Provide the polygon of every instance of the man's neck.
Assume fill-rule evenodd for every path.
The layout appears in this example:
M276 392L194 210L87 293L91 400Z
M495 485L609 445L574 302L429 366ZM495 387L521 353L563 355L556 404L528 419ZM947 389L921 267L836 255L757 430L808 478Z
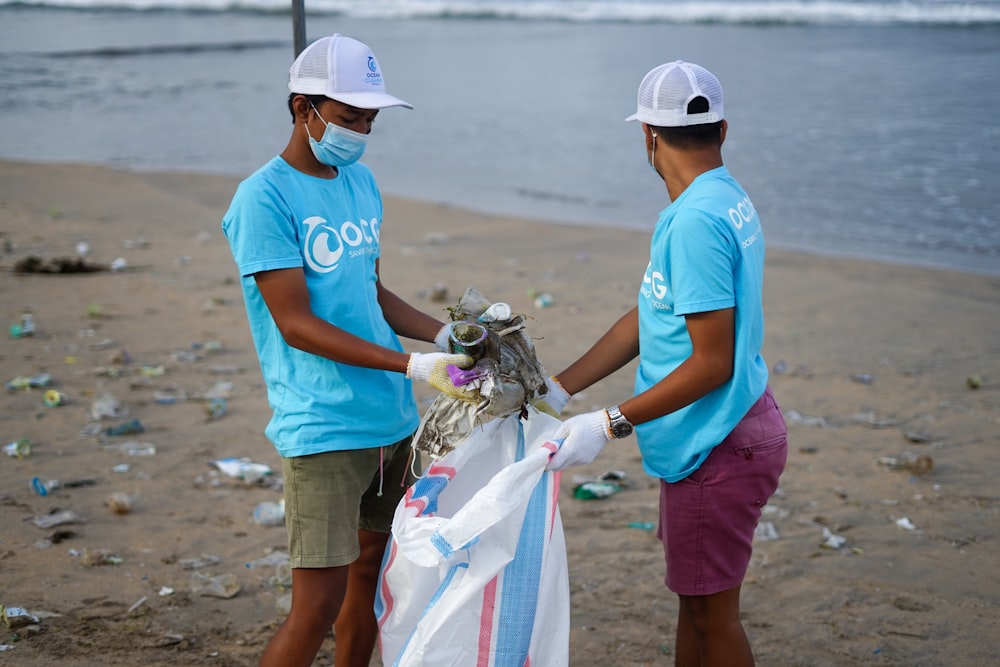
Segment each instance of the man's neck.
M710 150L686 151L674 150L668 163L670 167L665 171L664 181L671 201L675 201L690 185L697 177L706 172L723 166L721 152L715 148Z

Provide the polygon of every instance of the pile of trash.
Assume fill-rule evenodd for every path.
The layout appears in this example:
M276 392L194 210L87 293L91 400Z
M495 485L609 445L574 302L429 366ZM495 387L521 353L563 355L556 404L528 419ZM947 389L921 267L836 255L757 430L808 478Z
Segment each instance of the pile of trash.
M526 417L529 403L546 393L545 370L537 360L533 343L526 331L525 315L513 313L508 304L500 302L492 303L474 288L469 287L456 306L448 308L453 323L449 351L467 354L476 361L469 369L449 368L453 383L470 390L474 400L465 400L442 394L435 399L424 414L413 441L414 448L436 460L452 450L471 433L475 426L516 412Z

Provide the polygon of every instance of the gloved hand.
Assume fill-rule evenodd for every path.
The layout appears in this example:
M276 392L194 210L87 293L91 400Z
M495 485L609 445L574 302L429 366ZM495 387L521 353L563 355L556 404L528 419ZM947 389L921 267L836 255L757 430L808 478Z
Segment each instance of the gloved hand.
M473 363L473 359L467 355L435 352L436 353L412 353L408 362L406 376L412 379L426 382L431 386L445 394L471 403L478 403L479 399L477 393L471 390L456 386L452 381L447 370L448 365L454 365L460 368L469 368Z
M565 421L557 430L552 439L556 440L563 439L563 443L551 458L546 468L547 471L558 471L567 467L586 464L592 462L611 438L610 421L607 412L602 410L575 416Z
M454 322L449 322L444 325L441 328L435 336L434 343L438 349L448 352L450 348L449 339L450 341L450 336Z
M543 396L538 396L530 403L538 410L554 417L559 418L566 404L570 398L570 394L567 392L555 376L549 376L545 378L545 384L547 388L547 393Z

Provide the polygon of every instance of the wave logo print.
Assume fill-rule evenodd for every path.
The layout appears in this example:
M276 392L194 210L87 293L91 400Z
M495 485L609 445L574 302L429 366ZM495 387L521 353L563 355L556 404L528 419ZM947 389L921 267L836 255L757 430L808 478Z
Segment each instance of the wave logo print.
M373 56L368 56L368 60L367 64L370 71L366 76L366 82L371 85L378 87L382 85L382 78L378 70L377 62Z
M336 269L338 263L344 252L344 244L335 227L328 224L324 217L314 216L303 221L307 228L305 244L305 259L308 266L313 270L319 273L327 273ZM331 248L331 241L335 241L335 246Z
M304 246L305 250L305 260L310 269L318 273L329 273L336 269L347 248L356 248L363 245L368 245L366 249L359 251L351 251L351 255L377 253L378 231L378 220L373 218L370 222L362 219L359 224L349 221L343 223L339 229L320 216L312 216L302 222L307 228Z

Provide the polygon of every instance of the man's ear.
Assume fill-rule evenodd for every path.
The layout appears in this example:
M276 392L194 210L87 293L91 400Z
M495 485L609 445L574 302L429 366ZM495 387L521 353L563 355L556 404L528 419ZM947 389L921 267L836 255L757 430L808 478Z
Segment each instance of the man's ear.
M296 120L304 122L308 121L308 116L312 109L308 99L305 95L298 94L293 97L292 102L292 108L295 114Z
M724 143L726 138L728 127L728 123L724 118L721 122L720 131L720 147Z

